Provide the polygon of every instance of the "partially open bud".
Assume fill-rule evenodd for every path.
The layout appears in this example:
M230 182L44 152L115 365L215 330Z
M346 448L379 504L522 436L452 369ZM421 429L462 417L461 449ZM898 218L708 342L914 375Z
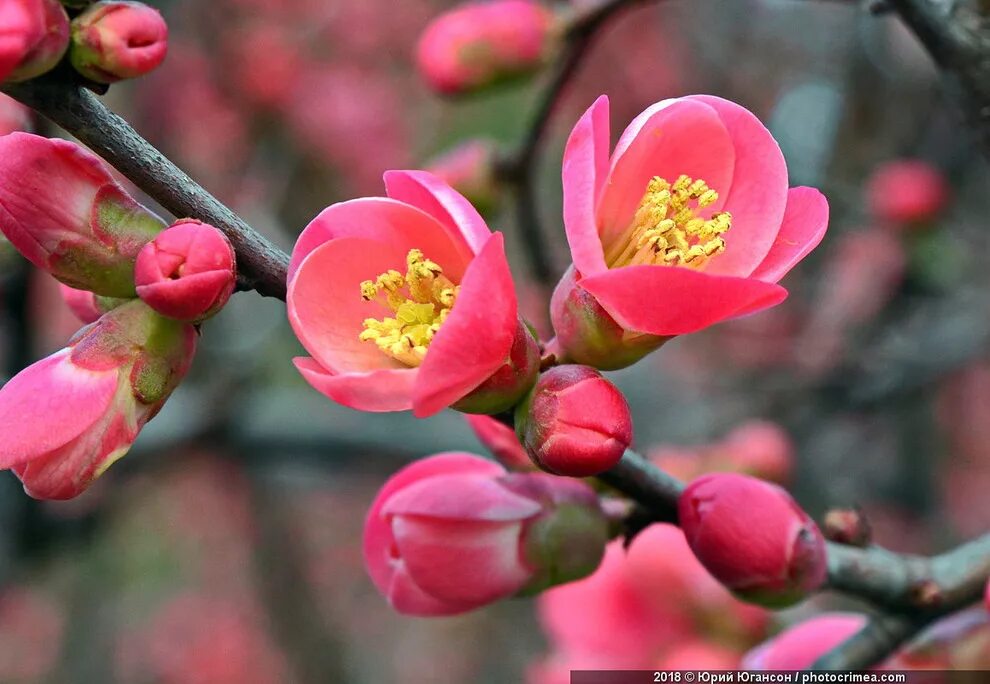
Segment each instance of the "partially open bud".
M69 19L59 0L4 0L0 5L0 82L6 81L10 82L21 81L36 77L52 69L64 55L69 43Z
M583 477L599 474L617 463L632 440L632 420L628 404L621 392L598 372L586 366L566 365L552 368L541 375L530 395L516 410L516 427L520 440L535 463L545 470L560 475Z
M59 290L62 297L69 308L82 323L87 324L95 322L104 314L128 301L124 299L102 297L95 295L91 292L77 289L59 283Z
M541 66L551 50L554 42L553 15L547 8L528 0L494 0L490 2L469 2L440 15L427 27L420 39L417 50L417 62L420 73L433 89L443 94L457 94L472 91L514 77L534 72Z
M868 620L863 614L834 612L822 614L793 626L755 648L745 655L741 665L742 669L768 671L791 670L801 670L811 667L817 659L851 637L863 628Z
M581 482L556 478L541 473L509 474L498 464L466 453L439 454L409 465L392 477L378 494L366 520L364 538L365 563L372 580L398 613L429 616L463 613L523 591L536 591L556 583L572 581L591 573L600 562L607 539L607 523L592 489Z
M134 262L139 250L164 228L164 222L129 196L113 178L105 165L91 153L71 142L23 133L0 136L0 230L29 261L69 286L112 297L135 297Z
M627 332L608 313L592 294L579 285L579 276L572 265L564 275L554 290L551 300L551 318L556 338L549 346L560 359L568 362L585 364L603 370L621 369L631 365L658 348L671 338Z
M709 572L742 599L772 607L782 607L796 603L823 584L826 577L826 553L824 539L816 524L782 488L752 477L729 473L718 473L701 477L690 484L679 498L678 509L680 522L691 549Z
M138 296L153 309L162 315L182 321L199 322L215 315L228 301L235 287L236 281L235 252L228 239L216 227L191 219L184 219L175 223L146 245L138 255L135 268L135 283Z
M157 10L140 2L121 0L106 0L93 4L72 21L72 42L69 56L73 67L90 80L107 84L144 75L158 67L164 60L167 52L168 30L165 21Z
M531 471L537 469L521 444L514 429L497 419L490 416L465 414L464 417L478 439L485 448L506 468L513 471Z
M896 225L917 226L933 220L945 206L949 197L948 185L941 171L926 161L914 159L903 159L889 162L877 167L867 183L867 200L871 213L878 218Z
M4 437L0 452L0 468L10 469L21 479L28 494L39 499L69 499L81 493L114 462L126 454L144 424L157 413L188 370L195 350L196 332L192 326L165 319L137 299L111 311L81 331L66 348L22 371L0 389L0 424Z
M495 173L496 148L493 142L489 140L474 139L461 144L426 163L425 168L444 181L464 196L483 214L490 214L497 208L500 193Z

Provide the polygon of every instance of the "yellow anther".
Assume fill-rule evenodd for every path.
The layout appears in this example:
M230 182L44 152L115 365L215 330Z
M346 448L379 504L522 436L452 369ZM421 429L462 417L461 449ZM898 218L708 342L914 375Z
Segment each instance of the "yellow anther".
M716 203L720 195L704 181L682 174L672 183L656 175L648 181L646 189L629 227L606 246L606 262L610 268L629 265L648 264L700 267L709 258L725 250L725 241L721 236L731 228L731 215L727 212L716 213L705 219L698 211Z
M406 259L407 270L405 276L394 269L380 275L373 281L363 281L360 285L361 298L368 302L380 299L395 315L381 319L368 318L363 323L363 331L358 335L361 341L374 342L382 352L408 366L417 367L425 357L430 343L455 303L459 287L445 277L441 266L426 258L421 250L413 249L408 252Z

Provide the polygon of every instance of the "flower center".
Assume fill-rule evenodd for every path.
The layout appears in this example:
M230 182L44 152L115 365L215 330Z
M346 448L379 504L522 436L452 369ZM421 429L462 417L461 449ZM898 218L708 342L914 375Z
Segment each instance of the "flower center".
M672 185L665 179L655 176L649 181L630 226L607 247L605 258L609 268L648 264L699 268L710 257L725 250L725 242L721 236L731 228L731 215L727 212L719 212L706 219L699 216L699 211L718 201L718 193L701 180L681 174Z
M426 354L431 341L453 307L460 288L445 277L440 266L424 257L422 251L413 248L406 257L407 269L405 276L393 269L381 274L374 280L363 281L360 286L362 299L368 302L378 300L394 312L394 317L386 317L380 320L371 318L365 319L359 339L363 341L373 341L383 353L410 367L419 367Z

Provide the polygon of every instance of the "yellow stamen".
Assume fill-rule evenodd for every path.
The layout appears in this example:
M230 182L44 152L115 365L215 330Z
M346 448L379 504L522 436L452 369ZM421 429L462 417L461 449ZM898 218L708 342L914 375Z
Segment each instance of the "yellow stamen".
M378 300L393 312L394 316L381 319L368 318L363 323L364 330L359 335L359 340L374 342L382 352L410 367L419 366L426 354L430 343L456 302L459 287L443 275L443 269L437 264L427 259L419 249L409 250L406 260L407 271L404 276L396 270L390 270L373 280L363 281L360 285L361 298L369 302Z
M681 174L673 184L657 175L650 180L629 227L606 247L606 262L609 268L632 265L655 264L699 268L711 257L725 250L725 241L721 236L731 228L731 215L727 212L719 212L706 219L699 215L699 211L715 203L720 195L704 181Z

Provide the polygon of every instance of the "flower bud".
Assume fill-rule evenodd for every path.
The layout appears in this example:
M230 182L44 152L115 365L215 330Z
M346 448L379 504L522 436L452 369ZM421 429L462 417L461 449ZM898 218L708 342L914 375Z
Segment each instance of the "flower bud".
M95 322L105 313L127 302L128 300L98 296L88 291L75 289L59 283L59 290L62 297L69 308L78 319L85 324L89 324Z
M422 34L417 49L417 63L421 75L435 91L446 94L458 94L475 90L513 77L536 72L554 46L553 15L548 9L528 0L495 0L490 2L468 2L437 17Z
M866 623L866 615L836 612L822 614L791 627L755 648L745 655L741 665L742 669L768 671L791 670L801 670L811 667L817 659L860 631Z
M901 225L918 225L934 219L947 203L949 195L948 185L941 171L925 161L912 159L890 161L876 168L867 183L867 201L871 213L879 219Z
M478 139L468 141L427 162L425 168L441 179L464 196L484 215L491 214L496 210L500 197L499 188L495 174L496 147L492 141Z
M594 369L585 366L565 365L552 368L541 375L529 397L516 410L516 427L520 440L535 463L545 470L560 475L583 477L599 474L617 463L632 440L632 421L628 404L619 390Z
M83 329L65 349L26 368L0 389L0 422L5 438L0 450L0 468L10 469L21 479L28 495L41 499L70 499L80 494L113 463L126 454L144 424L157 413L188 370L195 350L196 332L192 326L165 319L137 300L108 312L94 324Z
M856 508L830 509L824 517L823 534L827 539L843 544L860 547L868 547L871 541L872 533L870 525L862 511Z
M429 616L463 613L523 591L535 591L556 583L571 581L591 573L601 560L607 538L607 523L592 489L580 482L555 478L541 473L509 474L498 464L466 453L445 453L423 459L400 470L385 485L376 498L366 520L364 536L364 562L373 581L395 610L403 614Z
M4 0L0 5L0 82L16 82L36 77L52 69L64 55L69 43L69 20L64 8L57 0Z
M187 322L200 322L215 315L228 301L236 284L235 252L228 239L217 228L193 219L185 219L175 223L146 245L138 255L135 267L135 283L138 296L153 309L164 316Z
M551 300L551 319L556 337L549 346L561 361L585 364L601 370L614 370L624 368L638 361L671 338L645 334L631 335L618 324L592 295L580 285L578 277L572 265L564 275L554 291Z
M719 473L704 476L694 481L685 489L678 502L679 519L691 549L709 572L742 599L771 607L783 607L797 602L822 585L826 577L826 553L824 539L816 524L796 503L786 491L775 485L747 476L730 473Z
M95 82L109 84L120 80L139 77L157 68L164 60L167 52L168 28L159 11L140 2L124 0L105 0L93 4L72 21L72 40L69 57L74 68L87 78Z
M98 158L74 143L22 133L0 137L0 230L29 261L70 287L87 290L103 296L131 298L135 296L134 261L140 249L164 227L164 223L125 192Z
M512 471L534 471L535 467L519 440L514 429L495 418L485 415L475 415L465 414L464 417L479 441L503 466Z

